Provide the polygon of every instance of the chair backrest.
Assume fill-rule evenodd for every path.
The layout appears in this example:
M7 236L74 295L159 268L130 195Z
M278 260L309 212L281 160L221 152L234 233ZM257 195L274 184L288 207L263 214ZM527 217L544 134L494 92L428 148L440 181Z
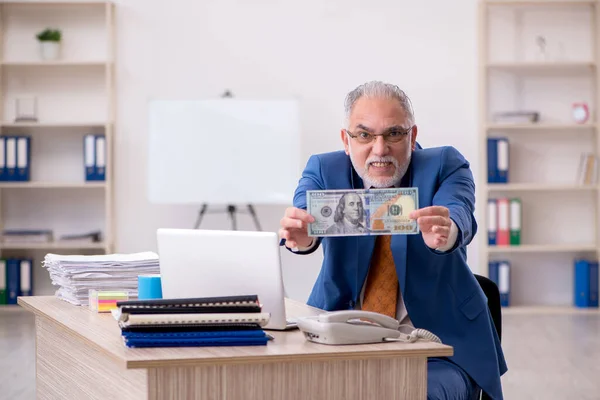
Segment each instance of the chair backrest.
M500 295L498 287L493 281L486 277L480 275L474 274L477 280L488 300L488 305L497 332L501 341L502 325L501 312Z
M498 287L493 281L486 277L475 274L477 280L488 300L488 305L499 339L501 340L502 327L501 312L500 295ZM486 394L482 392L481 395L481 400L491 400L491 398Z

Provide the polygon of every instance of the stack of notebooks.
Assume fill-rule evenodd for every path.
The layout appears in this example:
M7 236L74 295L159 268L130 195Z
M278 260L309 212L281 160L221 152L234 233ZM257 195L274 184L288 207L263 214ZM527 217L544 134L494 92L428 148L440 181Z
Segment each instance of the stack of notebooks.
M179 299L135 300L121 301L117 302L118 308L112 312L119 324L124 342L127 347L178 347L266 345L270 337L262 329L269 322L270 314L263 312L257 295L245 295L243 296L231 296Z
M75 305L89 306L89 289L104 290L116 290L127 291L130 297L138 297L138 275L151 274L160 274L158 254L151 252L140 252L142 253L97 255L88 256L84 255L65 255L47 254L42 264L49 272L53 285L60 287L56 292L56 297Z

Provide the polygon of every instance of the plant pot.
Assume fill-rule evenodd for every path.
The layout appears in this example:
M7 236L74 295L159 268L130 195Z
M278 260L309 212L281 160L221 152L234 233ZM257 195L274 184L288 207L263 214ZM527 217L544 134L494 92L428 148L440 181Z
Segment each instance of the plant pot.
M57 60L60 56L61 43L54 41L40 41L40 48L41 58L44 60Z

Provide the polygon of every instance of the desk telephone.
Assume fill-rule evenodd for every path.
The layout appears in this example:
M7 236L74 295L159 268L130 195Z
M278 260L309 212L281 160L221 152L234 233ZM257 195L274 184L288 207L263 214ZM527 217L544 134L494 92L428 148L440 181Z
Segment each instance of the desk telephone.
M397 320L385 315L368 311L348 310L324 313L317 316L298 318L298 327L304 334L307 340L319 343L332 345L378 343L388 341L399 341L414 342L419 339L423 339L435 342L441 343L440 339L432 333L423 329L413 329L410 334L404 334L399 329L403 326Z

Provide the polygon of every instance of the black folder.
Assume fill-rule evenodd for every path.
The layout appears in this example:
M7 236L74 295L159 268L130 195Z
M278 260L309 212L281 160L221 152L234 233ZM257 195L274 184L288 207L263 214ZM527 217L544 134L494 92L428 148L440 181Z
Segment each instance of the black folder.
M122 313L137 314L160 314L169 313L173 314L190 313L261 313L261 307L257 295L238 295L236 296L228 296L170 299L132 300L123 301L119 301L115 304L120 308Z

